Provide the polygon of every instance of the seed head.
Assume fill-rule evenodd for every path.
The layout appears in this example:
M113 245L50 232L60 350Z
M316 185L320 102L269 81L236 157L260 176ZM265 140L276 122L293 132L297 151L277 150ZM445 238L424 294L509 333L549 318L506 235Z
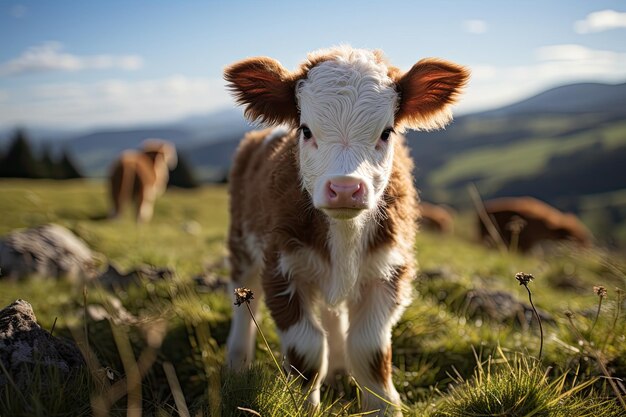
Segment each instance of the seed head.
M601 286L594 286L593 289L594 293L600 297L604 297L607 295L607 291L605 287L600 285Z
M513 216L510 221L505 225L506 229L516 234L520 234L527 224L526 220L519 216Z
M574 313L572 311L568 310L567 309L564 313L566 317L571 319L574 315Z
M515 277L521 285L527 286L534 278L533 274L529 274L522 272L520 272L515 275Z
M244 303L246 303L253 299L253 293L250 289L243 287L239 288L234 289L235 298L236 301L235 301L234 305L239 306Z

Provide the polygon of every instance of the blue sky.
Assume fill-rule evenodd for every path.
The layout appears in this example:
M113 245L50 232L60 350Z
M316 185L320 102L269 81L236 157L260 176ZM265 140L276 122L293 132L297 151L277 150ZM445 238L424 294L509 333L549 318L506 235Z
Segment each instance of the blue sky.
M118 126L175 119L192 114L201 114L233 106L220 76L225 66L244 57L266 55L277 59L292 70L310 50L346 43L357 47L382 49L393 64L405 70L422 57L437 56L469 66L474 74L467 93L457 110L462 113L496 107L533 94L551 86L581 81L626 82L626 4L622 1L406 1L332 0L308 1L116 1L0 1L0 129L15 125L78 128L108 125Z

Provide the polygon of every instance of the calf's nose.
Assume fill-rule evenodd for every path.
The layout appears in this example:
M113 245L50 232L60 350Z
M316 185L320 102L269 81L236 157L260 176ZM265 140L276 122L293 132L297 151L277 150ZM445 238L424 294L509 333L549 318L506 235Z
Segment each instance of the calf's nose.
M329 180L326 184L326 194L328 208L340 209L344 208L363 209L366 205L366 195L365 184L357 178L349 177L339 177Z

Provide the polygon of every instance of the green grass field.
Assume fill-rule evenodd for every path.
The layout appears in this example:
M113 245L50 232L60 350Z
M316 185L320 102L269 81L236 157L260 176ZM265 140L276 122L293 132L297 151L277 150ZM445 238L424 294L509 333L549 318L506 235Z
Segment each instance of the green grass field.
M193 282L199 273L227 277L225 241L228 223L228 197L224 187L206 187L193 191L170 190L157 203L153 222L147 225L136 225L130 212L120 220L107 221L108 204L105 183L96 181L67 182L8 180L0 182L0 235L22 228L53 222L68 227L98 253L102 267L109 261L126 270L145 264L174 269L173 279L110 291L89 284L85 286L40 277L14 282L0 279L0 309L20 297L31 303L42 328L54 329L54 335L76 339L83 348L89 347L93 369L66 381L43 369L34 369L31 388L20 392L9 384L0 395L0 416L75 416L79 415L236 416L358 415L358 391L349 377L337 377L332 387L324 388L322 405L318 411L308 411L299 379L284 383L266 347L259 338L255 366L244 374L233 374L224 369L224 348L234 298L223 289L208 291ZM626 379L626 262L603 249L581 250L561 246L542 256L524 256L487 249L473 242L469 221L460 221L455 236L420 233L414 247L422 272L415 282L415 299L393 332L393 377L408 416L623 416ZM528 293L514 278L520 270L536 276L530 287L534 303L543 315L543 354L538 358L541 341L538 324L531 312L520 312L518 301L528 304ZM280 360L278 338L266 308L258 319L273 353ZM112 296L138 319L126 322L114 313ZM101 307L108 319L97 321L84 311ZM592 289L599 284L608 289L598 313L599 298ZM494 305L498 296L509 301Z

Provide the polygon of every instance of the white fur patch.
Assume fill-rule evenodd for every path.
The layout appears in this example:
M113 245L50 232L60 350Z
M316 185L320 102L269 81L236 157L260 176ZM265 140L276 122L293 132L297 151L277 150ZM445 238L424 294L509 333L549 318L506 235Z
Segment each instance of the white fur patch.
M263 142L266 145L277 139L282 137L289 133L289 129L286 126L280 125L271 130L269 134L268 134L264 137Z
M255 274L260 273L263 264L264 250L264 244L263 240L256 235L251 233L246 233L244 239L245 251L251 255L253 268L251 268ZM252 230L249 226L244 226L244 230Z
M366 184L368 208L372 209L384 191L390 174L393 156L393 147L378 142L382 132L393 125L399 97L393 81L387 75L388 69L385 64L377 62L373 53L369 51L346 48L338 48L338 56L334 59L322 62L309 70L306 79L300 81L296 88L296 95L301 114L301 122L311 129L316 146L312 146L300 138L300 171L303 187L312 195L314 206L319 207L323 203L326 183L330 178L338 176L350 176L360 178Z
M307 319L303 319L285 331L280 332L283 353L286 354L287 349L293 347L298 354L301 355L304 361L303 365L310 368L316 369L321 362L321 366L320 373L325 373L327 361L327 347L324 334L319 323L315 323Z
M365 285L372 281L389 280L397 268L408 263L398 248L386 246L366 255L368 243L369 229L377 226L370 220L359 219L355 220L331 220L328 238L328 245L331 252L331 264L312 250L304 248L293 252L281 254L278 267L281 273L292 282L288 290L291 294L295 289L295 285L304 285L309 289L307 295L314 298L319 294L326 304L331 307L335 307L344 301L358 299L360 295L360 286Z

